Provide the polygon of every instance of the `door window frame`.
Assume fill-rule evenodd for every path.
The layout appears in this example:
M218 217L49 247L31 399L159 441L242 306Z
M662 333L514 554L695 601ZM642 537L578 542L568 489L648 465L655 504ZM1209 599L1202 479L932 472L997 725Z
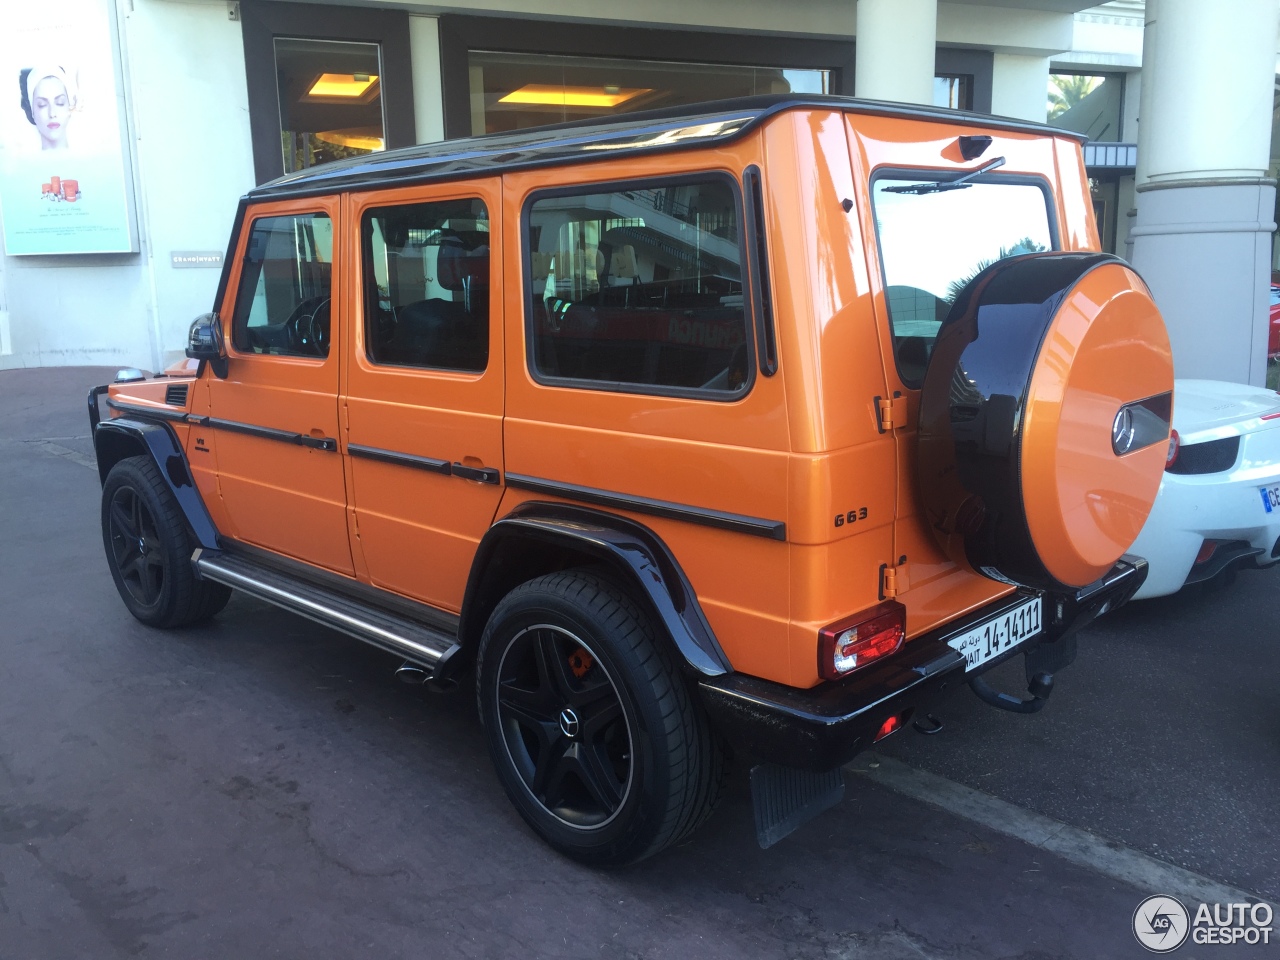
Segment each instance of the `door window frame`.
M345 305L345 269L342 264L343 232L347 227L340 195L331 196L246 204L239 218L233 257L225 276L225 284L219 303L218 317L223 330L228 358L243 362L262 362L317 367L332 363L337 364L347 319ZM254 226L259 220L308 214L323 214L329 218L333 226L333 264L330 275L330 320L329 353L323 357L282 354L271 354L241 351L234 343L233 326L248 243Z

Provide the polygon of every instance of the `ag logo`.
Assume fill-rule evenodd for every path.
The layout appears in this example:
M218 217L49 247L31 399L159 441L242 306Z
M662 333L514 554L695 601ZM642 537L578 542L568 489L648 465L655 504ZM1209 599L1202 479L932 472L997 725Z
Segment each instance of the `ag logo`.
M1138 942L1149 951L1162 954L1174 951L1186 941L1189 931L1190 917L1182 903L1173 897L1158 895L1147 898L1140 903L1133 917L1133 929Z

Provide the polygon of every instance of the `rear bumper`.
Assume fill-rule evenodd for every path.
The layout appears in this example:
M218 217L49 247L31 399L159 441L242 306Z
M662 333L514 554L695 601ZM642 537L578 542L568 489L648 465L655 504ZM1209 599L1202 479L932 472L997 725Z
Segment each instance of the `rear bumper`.
M1145 559L1125 556L1105 578L1071 595L1045 594L1044 631L966 676L964 657L948 645L947 640L1037 595L1034 591L1019 591L929 634L913 639L891 660L843 681L825 683L811 689L798 689L738 673L699 680L701 699L716 727L737 749L762 760L791 767L819 771L838 767L871 745L888 717L903 716L906 722L924 713L971 677L1019 653L1033 652L1039 670L1051 672L1069 664L1074 656L1074 631L1128 600L1141 585L1148 571Z

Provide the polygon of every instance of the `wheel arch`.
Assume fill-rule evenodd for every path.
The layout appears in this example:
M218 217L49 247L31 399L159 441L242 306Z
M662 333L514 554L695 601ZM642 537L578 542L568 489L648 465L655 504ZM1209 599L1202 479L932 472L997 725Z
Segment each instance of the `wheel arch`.
M459 655L449 659L450 671L473 659L488 618L503 596L520 584L544 574L577 566L600 565L609 570L611 578L649 614L663 641L670 644L687 670L699 676L720 676L733 670L703 613L689 581L662 540L641 524L606 512L561 503L532 501L522 504L489 528L477 551L468 580L459 627Z
M173 432L166 424L147 421L140 418L114 418L94 425L93 437L100 481L104 484L112 468L123 459L135 456L150 456L179 505L190 528L200 546L209 549L218 549L217 531L195 484L185 455Z

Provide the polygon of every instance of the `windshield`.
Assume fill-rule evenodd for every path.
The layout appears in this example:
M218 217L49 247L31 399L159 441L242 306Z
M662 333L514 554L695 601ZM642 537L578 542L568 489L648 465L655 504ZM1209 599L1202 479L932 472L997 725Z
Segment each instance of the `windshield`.
M904 384L919 386L938 330L959 292L982 270L1004 257L1053 249L1046 191L1034 184L1003 181L976 182L940 192L906 192L903 188L922 183L923 177L906 173L901 177L877 177L872 192L896 362Z

